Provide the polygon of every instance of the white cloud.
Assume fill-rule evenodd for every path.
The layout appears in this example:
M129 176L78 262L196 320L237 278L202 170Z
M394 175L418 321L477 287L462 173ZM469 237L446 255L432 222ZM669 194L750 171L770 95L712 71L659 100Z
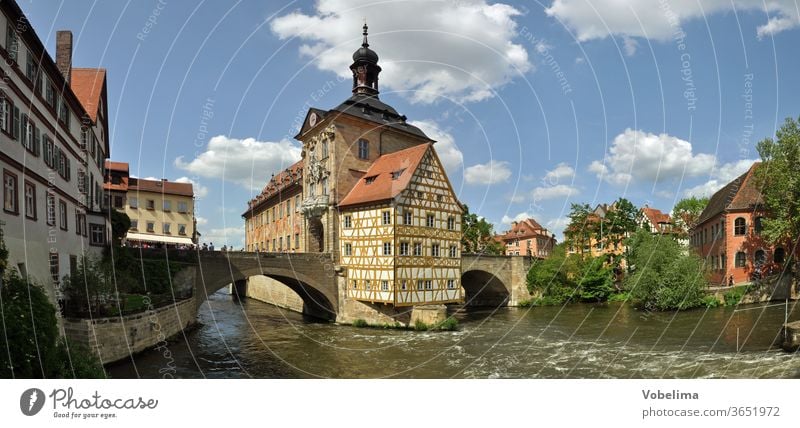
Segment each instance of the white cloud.
M530 218L534 218L533 215L527 212L521 212L513 217L506 215L505 214L501 220L501 224L509 225L513 222L519 222L526 219Z
M435 150L447 172L450 177L457 173L459 169L463 164L463 153L460 151L451 134L441 129L435 122L428 120L410 121L410 124L419 128L432 139L436 141L434 145Z
M643 0L622 1L616 0L553 0L551 6L545 10L548 15L557 19L576 33L579 40L601 39L613 35L619 35L631 37L644 37L664 41L672 37L685 22L695 19L704 19L709 15L717 13L732 12L736 8L737 13L754 12L756 16L763 16L765 9L771 15L766 24L757 27L757 35L761 37L797 27L800 23L800 19L795 0L772 0L765 2L761 0L668 0L663 1Z
M547 171L544 177L545 182L551 184L556 184L564 179L571 179L575 173L575 169L565 163L559 163L553 170Z
M464 174L465 181L470 184L486 184L486 185L499 183L507 181L511 177L512 173L509 167L509 163L504 161L491 160L487 163L474 165L465 169Z
M533 190L532 194L534 201L540 201L559 198L566 198L579 192L575 187L569 185L559 184L558 185L543 187L537 187Z
M404 91L413 102L433 103L440 95L456 98L461 101L479 101L492 96L492 90L507 83L515 76L532 70L525 47L513 41L518 35L516 17L522 14L518 9L503 3L489 4L486 0L448 1L423 1L377 2L370 0L318 0L315 5L315 12L308 14L295 11L274 19L270 24L271 29L280 39L299 38L302 42L299 51L302 56L312 61L319 69L333 72L348 79L351 75L349 68L352 54L361 44L360 36L363 18L367 18L371 32L369 37L370 47L379 54L382 68L381 84L387 89Z
M220 135L211 138L205 150L195 158L186 163L181 156L175 159L175 166L201 177L222 179L242 186L249 189L260 190L272 174L288 167L300 159L301 147L287 140L276 142L266 142L258 141L253 138L237 139Z
M604 161L593 161L588 168L590 172L594 172L598 177L614 184L624 185L632 180L654 182L662 182L684 177L694 177L709 173L715 165L715 156L708 154L694 154L690 142L665 134L654 134L642 131L627 129L622 133L616 136Z
M625 36L623 39L623 44L626 56L631 56L635 55L638 47L638 43L635 39L631 37Z
M204 217L196 217L196 222L198 226L203 226L207 224L208 224L208 219Z
M194 195L196 199L201 199L208 195L208 188L200 184L199 181L193 180L188 177L184 176L175 180L175 182L182 183L192 183Z
M689 188L684 191L685 196L689 197L694 196L699 197L710 196L728 183L747 171L756 160L752 159L746 159L735 162L724 164L719 167L714 169L710 176L709 180L699 185Z
M563 217L559 217L554 219L547 220L543 225L558 237L562 237L563 231L569 223L570 219L564 215Z

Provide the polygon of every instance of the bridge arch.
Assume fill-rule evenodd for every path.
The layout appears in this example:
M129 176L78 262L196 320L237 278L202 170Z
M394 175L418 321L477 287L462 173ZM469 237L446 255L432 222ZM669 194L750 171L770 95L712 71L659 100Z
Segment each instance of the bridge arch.
M499 278L492 273L484 270L476 269L463 272L461 278L461 284L465 292L465 296L464 301L466 306L485 307L494 307L505 306L510 298L510 291L508 286Z

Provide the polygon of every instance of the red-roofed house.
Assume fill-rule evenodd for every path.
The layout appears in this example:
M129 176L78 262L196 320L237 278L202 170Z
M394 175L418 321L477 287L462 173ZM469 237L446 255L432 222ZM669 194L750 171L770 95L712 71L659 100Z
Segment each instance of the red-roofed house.
M772 247L761 236L761 222L765 215L762 197L755 180L754 173L761 163L757 162L746 172L729 183L713 195L698 220L696 227L690 232L690 244L705 260L712 273L711 282L720 285L736 284L750 281L756 272L764 272L774 266L782 264L786 258L786 250L783 246Z
M518 222L516 221L512 222L511 229L502 234L496 236L494 238L505 245L505 255L521 255L542 258L548 257L553 248L556 244L556 239L550 232L533 219L529 218Z

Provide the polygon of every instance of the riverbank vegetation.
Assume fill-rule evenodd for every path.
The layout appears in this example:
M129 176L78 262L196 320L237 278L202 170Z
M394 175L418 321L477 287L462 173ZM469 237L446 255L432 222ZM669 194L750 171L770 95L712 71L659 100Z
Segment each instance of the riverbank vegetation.
M458 320L452 316L437 324L428 324L418 319L413 325L407 326L397 322L393 324L386 323L378 324L371 324L363 319L357 319L352 322L352 326L358 328L394 329L404 330L427 331L454 331L458 330Z
M115 248L106 252L100 259L87 255L80 257L76 268L64 278L64 290L67 301L65 308L65 316L84 318L92 316L115 316L133 314L167 305L191 297L191 287L177 288L173 286L172 277L183 267L176 263L163 260L140 259L126 248Z
M0 275L2 282L0 289L0 316L4 333L0 339L0 378L105 378L105 373L97 357L84 347L67 341L60 336L56 315L56 309L41 286L30 282L20 276L15 269L7 269L7 260L8 254L2 239L2 232L0 229Z

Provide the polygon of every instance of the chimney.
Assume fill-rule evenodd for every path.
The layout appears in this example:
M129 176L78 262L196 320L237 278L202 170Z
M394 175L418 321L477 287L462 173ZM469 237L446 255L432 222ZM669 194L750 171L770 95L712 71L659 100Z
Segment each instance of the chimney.
M57 31L56 44L56 63L59 70L68 84L70 83L70 79L72 64L72 54L73 36L71 31L65 30Z

